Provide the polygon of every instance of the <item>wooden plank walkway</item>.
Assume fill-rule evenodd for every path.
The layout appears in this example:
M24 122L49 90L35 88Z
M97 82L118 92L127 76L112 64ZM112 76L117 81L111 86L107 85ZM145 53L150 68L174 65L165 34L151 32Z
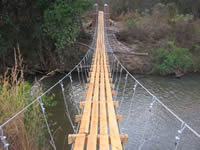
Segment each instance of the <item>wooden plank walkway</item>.
M104 25L104 14L101 10L98 15L98 28L97 35L96 50L93 57L93 63L91 69L87 92L85 101L80 103L80 107L84 109L82 115L76 115L76 121L80 121L80 126L78 134L73 134L68 136L68 144L74 144L73 150L122 150L123 148L122 144L124 143L126 144L128 140L128 135L121 135L119 131L118 122L119 118L121 121L121 116L116 114L115 107L119 104L113 100L112 84L110 82L110 76L108 60L106 52L105 44Z

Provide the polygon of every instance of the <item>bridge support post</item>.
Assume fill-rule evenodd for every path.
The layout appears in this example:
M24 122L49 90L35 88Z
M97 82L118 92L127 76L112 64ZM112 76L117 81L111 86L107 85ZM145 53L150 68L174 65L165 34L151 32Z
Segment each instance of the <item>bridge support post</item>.
M93 20L92 24L93 28L95 27L97 23L98 13L98 4L94 4L93 9Z
M109 7L108 4L104 4L104 11L105 19L105 23L106 27L109 27L109 23L110 17Z

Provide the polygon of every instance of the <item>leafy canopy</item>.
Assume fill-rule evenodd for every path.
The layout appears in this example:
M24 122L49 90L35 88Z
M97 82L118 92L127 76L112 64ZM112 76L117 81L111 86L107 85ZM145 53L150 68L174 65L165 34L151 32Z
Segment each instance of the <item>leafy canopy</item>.
M67 44L74 43L78 34L79 29L81 21L80 20L80 15L86 11L92 5L86 0L56 0L44 13L44 20L43 31L53 39L57 42L55 42L57 48L63 48Z
M160 72L165 74L166 73L172 72L177 70L178 71L183 71L189 67L192 63L192 56L188 49L186 48L182 48L175 46L174 42L173 41L169 41L168 44L168 48L158 48L158 49L153 51L153 61L155 64L155 69Z

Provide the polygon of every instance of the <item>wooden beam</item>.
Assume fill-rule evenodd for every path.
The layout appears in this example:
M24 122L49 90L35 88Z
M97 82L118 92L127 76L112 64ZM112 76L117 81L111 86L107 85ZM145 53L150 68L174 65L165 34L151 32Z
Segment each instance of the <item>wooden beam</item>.
M113 88L115 88L115 84L111 84L111 88L115 89ZM86 87L87 88L89 88L89 84L87 82ZM87 92L84 92L84 94L85 96ZM89 78L88 79L89 81Z
M82 115L75 115L75 122L77 122L81 121L82 117ZM121 123L123 119L123 115L116 115L117 121L118 119ZM100 116L98 116L98 120L100 120ZM110 119L108 117L107 115L107 119ZM91 120L91 117L90 118Z
M80 108L83 109L85 105L85 101L81 101L80 104ZM114 106L117 107L119 106L119 102L117 101L113 101ZM106 107L107 105L107 101L105 101ZM99 104L100 106L100 102L98 102ZM92 102L91 102L92 104L94 103Z
M116 91L112 91L112 95L115 96L116 96Z
M78 137L83 134L69 134L68 137L68 144L72 144L76 141L77 137ZM128 144L128 135L126 134L120 134L120 138L122 143L124 144ZM103 135L98 134L97 136L96 134L97 140L97 144L99 144L100 137ZM110 140L111 142L111 136L109 135L105 135L108 136L109 140L109 144L111 144ZM88 139L88 136L91 136L89 135L85 136L85 140L87 143ZM103 136L105 136L104 134Z
M89 135L87 138L87 146L86 150L96 150L97 148L97 135Z
M110 149L109 144L109 139L108 135L101 135L99 141L99 149L102 150L109 150Z
M112 95L115 96L116 96L116 91L112 91ZM83 92L83 95L86 96L87 94L87 92Z

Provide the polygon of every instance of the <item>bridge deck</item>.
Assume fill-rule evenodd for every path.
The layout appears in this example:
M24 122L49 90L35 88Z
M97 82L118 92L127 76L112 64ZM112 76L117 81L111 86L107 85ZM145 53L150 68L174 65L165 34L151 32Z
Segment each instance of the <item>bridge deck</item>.
M105 45L104 26L104 13L99 11L98 20L98 30L97 35L96 50L93 57L93 62L90 75L88 89L85 101L80 104L83 108L83 114L75 117L77 121L81 120L78 134L74 135L69 135L68 139L68 143L70 144L74 143L73 150L98 150L96 149L103 150L123 150L122 143L127 143L128 135L120 135L117 119L122 117L116 114L115 108L117 104L113 99L112 93L112 89L110 81L110 74Z

